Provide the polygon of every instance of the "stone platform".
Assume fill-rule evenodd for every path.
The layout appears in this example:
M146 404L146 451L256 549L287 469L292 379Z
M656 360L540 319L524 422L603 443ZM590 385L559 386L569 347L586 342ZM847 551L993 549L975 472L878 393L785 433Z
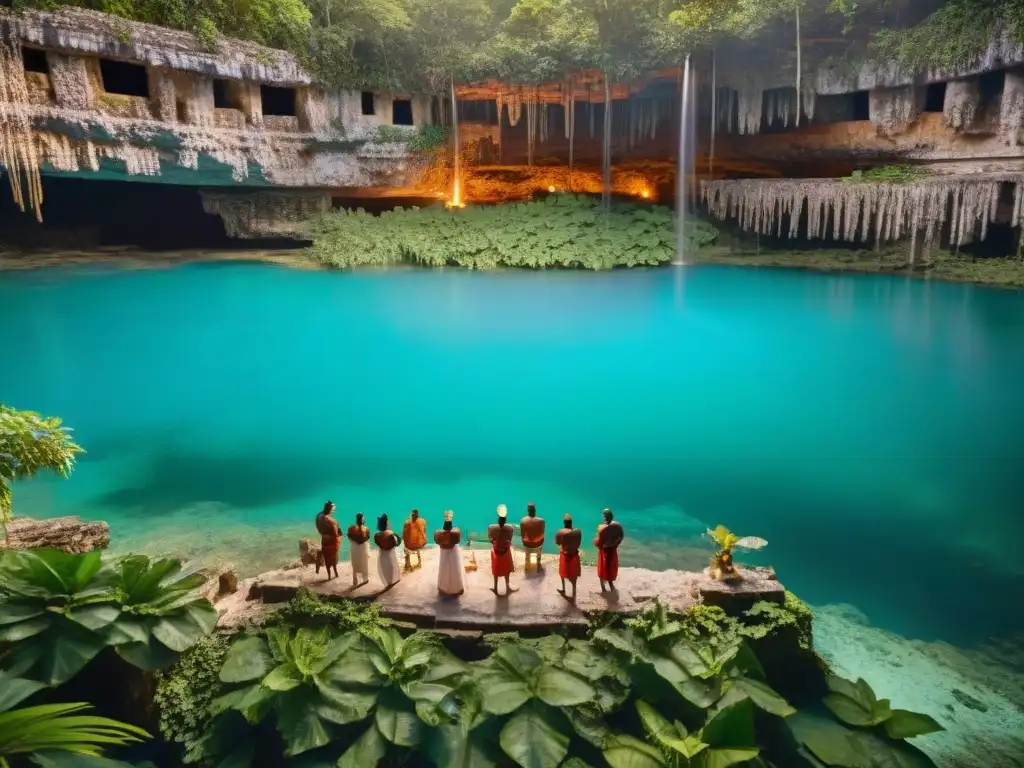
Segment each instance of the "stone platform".
M353 589L350 564L346 561L339 563L339 578L327 581L324 569L317 575L313 566L296 566L266 573L238 583L238 591L217 601L222 628L236 627L263 612L265 605L285 602L305 587L326 599L341 598L373 600L380 605L384 616L422 628L492 632L504 631L537 632L556 626L583 628L589 611L614 611L629 614L636 613L645 602L657 597L675 611L682 611L700 602L722 606L727 612L738 613L760 600L783 603L785 591L770 569L744 569L745 579L732 585L711 580L701 573L671 570L655 571L630 567L620 568L615 592L601 592L595 567L583 566L575 603L560 595L556 555L545 554L543 571L524 571L524 552L514 549L516 568L510 583L517 591L508 596L493 594L489 550L463 550L464 565L474 556L479 569L466 573L466 592L460 597L439 596L436 585L439 550L435 547L422 551L422 567L403 574L401 581L386 590L376 576L376 551L370 553L371 582ZM498 589L505 589L503 578Z

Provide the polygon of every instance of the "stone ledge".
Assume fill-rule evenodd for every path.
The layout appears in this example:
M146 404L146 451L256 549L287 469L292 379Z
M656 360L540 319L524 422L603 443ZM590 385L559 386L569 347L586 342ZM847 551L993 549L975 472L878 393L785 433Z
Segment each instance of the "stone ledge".
M523 552L515 550L517 569L512 578L512 587L519 590L508 597L493 595L487 550L464 550L464 563L469 561L470 551L477 558L478 570L466 573L466 593L458 598L442 597L435 590L439 549L431 548L423 551L423 567L407 574L387 591L376 578L376 552L371 553L371 582L354 590L351 585L351 570L348 561L339 564L339 578L327 581L324 572L317 574L312 566L295 566L259 575L240 584L237 593L224 597L218 604L221 628L235 628L262 611L264 605L284 602L306 587L324 599L357 599L377 602L384 616L426 629L495 632L514 630L526 635L547 634L554 625L579 634L586 629L589 613L603 611L634 614L647 602L657 596L674 611L681 612L702 601L719 606L731 614L741 612L760 600L783 603L786 590L769 569L744 570L745 578L737 583L714 582L701 573L671 570L659 572L629 567L621 568L614 593L601 593L595 567L584 567L578 583L575 604L558 594L557 557L546 555L544 571L524 573Z
M77 515L39 520L31 518L19 517L6 524L7 541L0 541L0 550L7 549L13 550L24 549L55 548L72 553L82 553L105 548L109 545L110 537L109 525L105 522L83 522Z

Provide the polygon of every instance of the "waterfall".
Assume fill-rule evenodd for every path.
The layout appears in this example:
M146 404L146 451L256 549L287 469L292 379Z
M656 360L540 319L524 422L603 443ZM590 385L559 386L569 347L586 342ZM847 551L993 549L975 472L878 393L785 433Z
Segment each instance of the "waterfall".
M460 144L456 96L453 77L452 77L450 93L452 119L451 123L453 143L453 175L452 194L450 206L455 207L462 207L464 204L462 199L460 157L461 151Z
M690 54L686 55L684 66L680 106L679 139L677 162L676 197L676 254L672 263L676 265L686 264L687 249L686 240L686 232L688 221L688 180L694 170L693 144L695 119L693 105L691 99L691 75Z
M611 144L612 122L612 100L609 79L606 71L604 77L604 123L603 146L603 175L602 198L606 214L610 211L612 186L611 181Z

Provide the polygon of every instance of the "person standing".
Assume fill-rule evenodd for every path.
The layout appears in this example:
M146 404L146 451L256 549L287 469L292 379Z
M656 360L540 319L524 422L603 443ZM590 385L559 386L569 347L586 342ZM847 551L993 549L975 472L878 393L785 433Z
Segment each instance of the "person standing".
M581 572L579 550L582 540L582 533L580 529L573 527L572 517L566 513L563 522L563 528L555 534L555 543L560 548L559 561L559 574L562 585L559 593L566 597L565 581L569 580L572 586L572 595L570 600L575 601L576 597L576 584Z
M413 509L409 517L403 526L402 538L404 542L405 571L413 570L411 563L411 555L416 554L416 568L422 567L420 550L427 545L427 537L426 533L427 523L425 519L420 517L417 509Z
M488 527L488 537L492 545L491 560L491 567L494 584L492 591L498 596L498 580L503 577L505 581L505 596L519 589L509 587L510 574L514 569L514 562L512 552L513 527L507 524L507 507L502 504L497 507L498 522Z
M604 522L598 526L594 544L598 550L598 575L602 592L606 592L605 583L607 582L609 590L614 591L618 570L618 556L617 551L624 538L624 532L621 524L614 520L612 510L606 509L602 512Z
M378 518L378 531L373 538L379 550L378 565L378 576L388 589L401 579L401 571L396 548L401 544L401 538L390 529L388 518L386 514Z
M357 513L354 524L348 528L347 537L350 542L350 556L352 569L353 587L361 586L369 582L369 543L370 533L368 528L364 523L364 517L363 513Z
M521 519L520 526L521 539L525 554L525 569L529 569L532 558L538 570L544 570L541 562L543 546L545 539L545 522L543 518L537 516L536 506L532 502L527 505L527 515Z
M337 568L341 545L340 528L333 516L335 505L332 501L327 501L322 510L316 517L316 527L321 536L321 550L327 574L327 580L338 576ZM319 573L319 562L315 572Z
M452 597L463 595L465 588L465 583L460 544L461 536L460 530L453 526L453 513L450 509L444 512L445 521L442 529L434 532L434 540L440 549L437 586L439 594Z

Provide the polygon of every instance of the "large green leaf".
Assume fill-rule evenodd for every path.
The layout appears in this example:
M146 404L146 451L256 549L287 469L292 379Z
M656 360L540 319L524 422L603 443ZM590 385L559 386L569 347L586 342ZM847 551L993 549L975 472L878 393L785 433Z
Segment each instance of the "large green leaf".
M377 693L370 691L345 691L325 686L320 689L320 700L316 706L318 715L329 722L341 725L357 722L366 718L377 701Z
M6 598L0 598L0 627L17 623L46 615L45 605L35 602L23 602L11 597Z
M150 636L146 642L136 643L127 643L116 647L117 653L128 662L142 669L153 671L165 669L170 666L178 659L178 655Z
M0 627L0 643L15 644L36 636L50 628L55 623L63 620L59 617L51 615L41 615L15 623L11 623Z
M415 712L394 705L398 703L393 697L386 697L386 700L379 703L375 712L375 723L382 736L390 742L402 747L412 747L418 744L422 736L422 724Z
M750 678L741 677L732 681L732 687L746 695L755 706L771 714L781 717L787 717L797 712L787 701L766 684Z
M564 724L557 719L557 711L535 700L527 706L520 708L504 726L500 734L500 744L506 755L524 768L556 768L568 754L569 736L563 732Z
M303 684L303 677L293 662L286 662L275 667L263 680L261 684L266 688L272 691L279 692L289 691L295 689Z
M579 705L595 698L596 690L589 683L573 674L551 666L544 666L539 670L534 688L537 697L551 706L560 707Z
M108 603L92 603L79 607L72 608L66 612L67 618L80 624L87 629L94 631L101 630L116 621L121 613L120 609L115 605Z
M356 740L342 756L337 764L338 768L375 768L387 752L387 743L374 724L371 724L360 738Z
M798 712L785 720L797 742L802 744L817 758L827 765L845 768L873 768L869 759L855 745L851 739L852 732L840 724L829 718L802 712Z
M928 715L900 709L893 709L890 717L883 723L888 737L895 739L905 739L946 730L937 721Z
M152 631L154 637L171 650L180 653L192 646L201 638L212 632L216 625L218 614L213 605L206 600L196 600L182 607L176 612L162 616L154 625Z
M273 663L266 641L262 638L257 636L250 636L234 642L229 649L225 657L219 676L221 681L227 683L241 683L261 679L268 673Z
M676 753L684 759L690 759L703 749L705 745L699 741L688 740L686 730L681 730L667 720L651 705L643 701L637 701L636 706L644 731L652 742L663 750L669 753Z
M15 646L10 655L8 665L10 669L39 680L52 687L63 684L73 677L106 646L101 637L66 619L59 619L46 631L34 637L30 643L21 643Z
M930 757L920 750L904 741L887 739L874 730L857 730L850 734L850 740L854 747L866 760L867 764L873 768L935 768L935 764Z
M666 768L670 765L659 750L646 743L627 735L618 736L614 745L603 751L604 758L612 768Z
M427 752L437 766L448 768L493 768L497 763L494 746L481 737L477 731L467 731L459 725L445 725L433 730L427 743Z
M861 702L841 693L831 692L824 697L824 703L838 719L848 724L860 727L868 727L880 724L886 721L892 713L888 700L875 701L866 709Z
M701 731L701 737L711 748L735 748L756 747L754 728L754 714L750 701L743 700L719 712L711 718Z
M290 757L324 746L332 740L326 724L317 711L315 693L305 688L278 695L275 706L278 730L285 744L285 756Z
M27 698L45 687L44 683L17 678L0 670L0 713L6 712Z

